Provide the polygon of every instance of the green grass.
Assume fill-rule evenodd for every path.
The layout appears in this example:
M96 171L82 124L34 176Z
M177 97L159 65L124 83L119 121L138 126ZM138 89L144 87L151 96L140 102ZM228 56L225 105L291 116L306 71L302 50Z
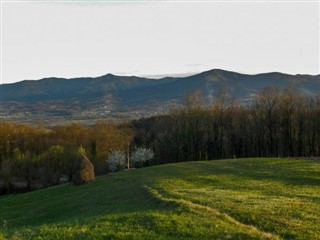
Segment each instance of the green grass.
M237 160L227 160L171 164L111 174L97 178L95 182L77 187L67 184L61 185L30 193L0 197L0 239L202 239L320 239L320 162L308 160L282 159L239 159Z

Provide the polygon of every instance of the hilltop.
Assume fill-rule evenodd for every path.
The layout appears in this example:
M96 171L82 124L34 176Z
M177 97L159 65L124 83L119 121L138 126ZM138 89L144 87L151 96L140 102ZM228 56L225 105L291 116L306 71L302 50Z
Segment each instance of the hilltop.
M248 103L253 96L264 88L271 85L283 89L290 86L294 86L301 92L310 96L317 96L320 92L320 75L291 75L276 72L252 75L243 74L219 69L214 69L187 77L167 77L160 79L153 79L130 76L118 76L110 74L94 78L75 78L71 79L57 78L47 78L35 81L27 80L11 84L1 84L2 111L0 114L1 118L23 121L27 120L34 121L53 119L58 120L83 120L113 118L138 118L166 112L173 106L183 106L186 94L199 89L202 93L206 103L210 104L213 100L223 90L227 91L230 96L244 103Z
M95 182L78 187L66 184L28 193L0 197L0 220L2 224L0 231L0 239L157 239L320 239L320 233L320 180L319 176L320 168L319 162L311 160L279 159L243 159L191 162L158 166L105 175L97 178Z

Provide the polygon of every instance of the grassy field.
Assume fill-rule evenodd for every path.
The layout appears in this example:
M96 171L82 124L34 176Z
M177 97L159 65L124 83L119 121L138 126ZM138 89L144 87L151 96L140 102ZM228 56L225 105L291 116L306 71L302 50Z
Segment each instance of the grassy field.
M193 239L320 239L320 162L310 160L278 159L239 159L235 160L227 160L171 164L111 174L97 178L95 182L79 187L66 184L30 193L0 197L0 239Z

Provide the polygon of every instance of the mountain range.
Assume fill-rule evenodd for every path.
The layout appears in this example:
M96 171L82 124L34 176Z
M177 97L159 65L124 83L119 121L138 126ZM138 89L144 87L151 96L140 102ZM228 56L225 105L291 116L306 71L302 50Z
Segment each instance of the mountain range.
M159 79L154 79L131 76L118 76L109 74L94 78L85 77L68 79L60 78L46 78L39 80L26 80L16 83L0 85L1 89L1 107L0 118L29 122L44 121L48 120L55 121L90 119L94 120L110 118L137 118L167 112L172 105L180 106L184 104L185 95L195 90L200 90L205 100L209 104L222 89L226 89L228 94L244 104L249 102L253 96L267 86L276 86L283 89L292 85L305 94L312 96L320 94L320 75L292 75L276 72L251 75L216 69L185 77L167 77Z

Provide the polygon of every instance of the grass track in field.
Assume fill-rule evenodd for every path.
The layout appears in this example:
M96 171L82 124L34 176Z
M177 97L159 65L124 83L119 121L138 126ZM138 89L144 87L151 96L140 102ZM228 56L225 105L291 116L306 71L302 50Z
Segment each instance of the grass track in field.
M320 239L320 162L298 159L238 159L236 160L226 160L172 164L111 174L97 178L95 182L79 187L75 187L67 184L29 193L0 197L0 239ZM7 222L1 228L3 221Z

